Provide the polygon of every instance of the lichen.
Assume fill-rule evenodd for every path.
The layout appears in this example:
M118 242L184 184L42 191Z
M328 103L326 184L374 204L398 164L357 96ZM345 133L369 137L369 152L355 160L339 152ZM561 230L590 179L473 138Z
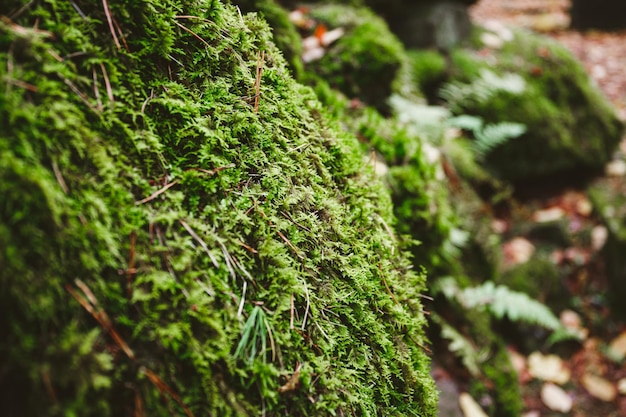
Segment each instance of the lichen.
M436 397L424 348L424 318L419 298L425 277L412 269L405 251L399 250L390 228L395 226L390 196L365 162L356 138L340 130L310 89L293 81L264 21L216 1L121 1L90 2L11 2L0 7L0 77L0 192L3 197L0 206L0 326L3 336L0 398L7 415L223 415L435 415Z

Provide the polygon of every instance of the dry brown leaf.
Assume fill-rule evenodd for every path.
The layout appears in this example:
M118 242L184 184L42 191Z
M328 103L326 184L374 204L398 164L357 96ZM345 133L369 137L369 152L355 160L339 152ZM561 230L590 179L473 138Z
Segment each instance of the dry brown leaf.
M565 367L563 361L557 355L544 355L539 352L533 352L528 359L528 365L530 374L535 378L554 383L563 384L569 381L570 377L570 373L569 369Z
M535 251L535 246L527 239L521 237L517 237L503 244L503 250L506 264L509 266L513 266L524 263L529 261Z
M610 162L606 165L605 170L606 175L616 177L620 177L626 175L626 162L622 160L617 160Z
M597 225L592 229L591 234L591 246L594 251L598 251L603 248L604 244L605 244L608 237L608 230L605 226L601 225Z
M557 411L563 413L567 413L571 410L573 403L572 399L563 389L556 385L548 382L543 385L541 392L541 398L544 404L553 411Z
M583 375L581 379L581 383L588 392L594 397L603 401L610 402L616 398L617 394L617 389L613 383L602 377L587 373Z
M583 197L576 201L575 205L575 209L578 214L584 217L586 217L590 216L593 210L593 206L591 202L588 198L583 196Z
M565 212L562 208L558 207L552 207L545 209L539 210L533 213L532 220L539 223L553 222L562 218L565 216Z
M582 321L578 313L568 309L561 311L560 317L560 321L563 326L570 331L585 340L589 333L588 329L582 327Z
M459 397L459 405L465 417L488 417L486 413L483 410L468 393L461 393Z
M623 395L626 395L626 378L623 378L619 380L617 384L618 392Z
M527 365L527 361L525 357L525 356L514 350L510 349L508 349L508 351L509 357L514 368L518 374L520 374L526 370Z
M612 340L609 346L609 350L612 358L613 357L619 360L623 360L626 356L626 330L618 336Z

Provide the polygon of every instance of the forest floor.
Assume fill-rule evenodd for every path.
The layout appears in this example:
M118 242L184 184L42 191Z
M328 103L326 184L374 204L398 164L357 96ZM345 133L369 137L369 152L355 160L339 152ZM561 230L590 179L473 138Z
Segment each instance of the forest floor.
M574 243L570 248L552 253L554 261L561 269L570 268L563 283L570 293L569 308L562 311L553 308L566 326L580 330L585 335L581 342L558 351L524 352L512 342L510 346L512 361L518 370L525 406L523 417L613 417L626 416L626 370L623 365L626 354L626 323L614 318L608 306L602 301L607 289L602 259L597 244L578 245ZM591 77L614 105L621 118L626 121L626 31L609 33L594 31L580 32L569 30L569 0L481 0L469 9L473 21L482 24L492 21L511 27L522 27L543 33L562 43L583 63ZM588 227L600 236L607 231L602 229L601 222L593 212L585 189L568 188L547 196L536 197L520 204L521 208L501 220L502 230L511 229L517 221L536 221L553 216L565 220L572 232ZM503 253L511 258L524 257L523 251L530 244L524 236L506 236ZM441 411L440 417L462 415L455 411ZM439 384L451 383L449 378L438 378L436 368L434 372ZM626 155L626 140L621 148ZM442 398L447 395L444 388ZM465 411L465 417L472 417Z

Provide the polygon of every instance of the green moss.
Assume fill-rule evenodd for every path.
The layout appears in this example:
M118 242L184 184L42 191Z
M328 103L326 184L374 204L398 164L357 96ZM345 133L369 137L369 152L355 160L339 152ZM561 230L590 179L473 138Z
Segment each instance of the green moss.
M0 395L6 415L121 415L141 411L158 417L189 412L198 415L435 415L436 396L423 347L423 316L419 299L425 277L411 270L406 254L398 249L388 226L394 226L390 196L365 164L356 138L340 131L313 94L292 79L265 23L253 15L244 16L218 2L109 1L113 34L102 4L92 5L85 2L41 2L16 14L4 4L0 13L15 20L0 22L0 194L0 328L2 332L0 379L6 388ZM258 102L255 87L260 53L265 52ZM120 340L107 333L100 308L106 312ZM299 368L293 389L278 391Z
M469 86L474 85L477 95L487 93L475 83L477 70L488 67L500 75L511 73L521 75L525 81L525 89L520 93L505 91L489 94L485 100L447 97L452 110L457 114L467 114L478 115L488 123L506 122L517 122L526 126L526 133L493 150L486 159L487 165L503 179L518 182L575 174L581 176L595 173L607 162L621 137L623 126L609 103L592 83L581 64L563 47L550 39L529 33L523 32L517 34L514 40L505 43L501 51L494 52L488 61L475 56L472 65L461 65L455 59L456 72L460 77L453 76L452 84Z
M288 11L273 0L231 0L231 3L237 6L244 13L258 11L262 18L266 20L272 31L273 37L273 41L282 52L296 80L303 76L303 64L301 58L303 49L301 37L295 27L290 21Z
M366 8L362 7L357 8L339 5L324 5L313 7L310 12L311 16L331 29L340 27L345 30L345 34L328 48L325 55L319 60L309 63L306 67L310 74L309 84L315 84L323 80L350 98L357 98L367 104L382 110L387 108L386 102L393 91L393 85L405 60L405 54L401 43L389 30L385 22Z

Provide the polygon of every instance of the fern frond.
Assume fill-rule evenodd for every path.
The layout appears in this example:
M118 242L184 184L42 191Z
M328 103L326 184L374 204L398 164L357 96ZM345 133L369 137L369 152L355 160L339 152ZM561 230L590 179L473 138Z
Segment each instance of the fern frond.
M495 317L500 319L506 317L515 322L520 321L538 325L553 330L560 329L562 326L559 320L547 306L531 298L527 295L523 293L514 291L505 286L496 286L493 282L489 281L480 286L464 289L458 296L461 303L468 308L483 307L488 309Z
M441 336L445 339L449 341L448 350L459 358L460 358L463 364L472 376L476 377L480 375L480 365L482 361L483 352L477 350L470 340L457 331L454 327L450 325L437 315L433 313L430 318L441 327Z
M475 139L473 143L473 148L477 156L484 157L495 148L511 139L519 136L526 132L526 126L520 123L506 122L502 122L495 124L490 124L479 130L474 131Z

